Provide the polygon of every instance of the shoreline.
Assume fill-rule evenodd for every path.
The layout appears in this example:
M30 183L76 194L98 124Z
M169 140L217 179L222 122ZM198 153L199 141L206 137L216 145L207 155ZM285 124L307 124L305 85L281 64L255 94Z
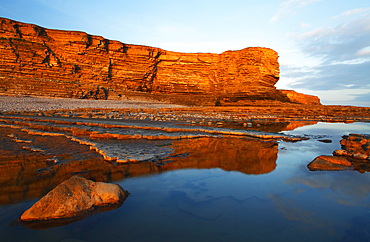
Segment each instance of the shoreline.
M160 121L183 121L195 124L201 124L209 121L224 122L246 122L245 125L249 122L277 123L297 121L310 122L342 122L346 123L361 122L370 122L370 107L322 105L314 105L291 103L286 103L270 100L258 100L250 101L248 105L240 106L185 106L139 98L128 100L99 100L83 99L55 98L35 96L11 96L0 94L0 114L35 116L85 117L89 117L113 119L130 119Z
M58 98L54 98L34 96L11 96L0 94L0 112L14 112L25 111L25 112L36 111L68 110L83 109L89 108L98 109L132 109L143 108L147 109L172 108L184 108L185 106L178 105L152 101L142 100L102 100L80 99Z

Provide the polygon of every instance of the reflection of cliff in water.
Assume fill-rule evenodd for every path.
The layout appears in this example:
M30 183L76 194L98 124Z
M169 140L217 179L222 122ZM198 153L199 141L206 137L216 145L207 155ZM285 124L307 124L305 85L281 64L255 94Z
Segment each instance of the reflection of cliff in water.
M175 141L171 147L175 150L172 158L168 158L171 162L165 164L162 170L169 170L189 168L198 168L202 169L206 168L220 168L226 171L237 171L248 174L262 174L272 172L276 167L276 162L278 150L278 146L276 142L265 142L253 139L235 138L200 138L195 140L185 140L176 142ZM188 156L182 158L181 154L188 154Z
M274 120L264 119L254 119L247 122L239 122L231 121L223 123L220 127L235 130L233 129L240 130L248 130L277 133L284 131L289 131L294 130L300 127L314 125L318 123L317 121L312 121L304 120L306 121L296 120L291 120L287 121L283 118L281 121L273 119ZM219 127L215 122L210 125L206 122L207 123L199 124L199 126L206 127ZM195 126L195 124L181 124L184 126Z
M8 204L41 197L65 180L76 174L80 175L92 180L109 182L123 179L127 177L139 176L172 170L188 168L220 168L227 171L237 171L249 174L261 174L270 172L275 169L278 150L276 142L267 142L251 139L229 137L225 138L202 138L173 141L145 141L150 145L157 147L165 146L166 150L173 149L173 153L168 157L156 161L126 164L118 164L105 161L102 156L90 150L89 146L80 144L64 136L48 136L32 135L15 128L0 128L0 170L1 174L0 181L0 204Z

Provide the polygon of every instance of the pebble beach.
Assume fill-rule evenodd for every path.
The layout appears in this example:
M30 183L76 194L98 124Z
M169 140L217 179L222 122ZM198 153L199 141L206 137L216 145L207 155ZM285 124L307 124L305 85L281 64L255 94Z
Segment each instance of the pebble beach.
M0 95L0 111L4 112L21 111L38 111L61 110L70 110L82 108L112 109L137 108L153 109L164 108L170 108L183 107L183 106L150 101L130 100L98 100L76 99L50 98L41 97L19 96L10 96Z

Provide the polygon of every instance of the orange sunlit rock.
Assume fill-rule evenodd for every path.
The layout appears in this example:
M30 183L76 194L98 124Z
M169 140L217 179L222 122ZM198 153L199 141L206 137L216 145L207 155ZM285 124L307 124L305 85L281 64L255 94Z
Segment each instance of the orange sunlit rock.
M356 134L350 134L342 137L342 139L340 142L342 149L340 150L336 150L333 152L333 156L319 156L307 166L311 170L341 170L348 169L349 167L362 173L366 171L370 172L370 167L369 163L370 159L370 135Z
M316 96L299 93L292 90L279 90L281 91L285 94L286 94L290 101L296 103L308 104L313 105L321 105L320 99Z
M74 176L63 182L43 197L21 215L20 220L28 227L32 228L43 229L60 225L58 222L67 224L86 217L103 210L111 210L123 204L129 194L126 190L122 189L119 185L101 182L95 182L79 176Z
M348 169L352 165L350 161L343 157L333 156L322 155L315 158L308 166L309 169L313 171L320 170L341 170Z
M216 98L225 102L233 102L244 99L263 99L289 101L285 94L273 87L279 79L279 72L278 54L273 50L266 48L248 48L237 51L226 51L221 54L199 53L182 53L167 51L152 47L126 44L87 34L83 32L55 30L43 28L36 25L19 22L0 17L1 24L0 31L0 74L4 77L0 83L0 91L9 94L22 94L42 96L96 99L122 99L132 91L151 93L150 98L166 98L175 102L181 101L191 103L195 101L202 103L214 103Z

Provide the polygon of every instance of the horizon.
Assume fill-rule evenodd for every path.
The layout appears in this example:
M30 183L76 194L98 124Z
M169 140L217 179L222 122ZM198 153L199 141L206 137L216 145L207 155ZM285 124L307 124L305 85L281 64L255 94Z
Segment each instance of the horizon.
M238 50L250 47L263 47L273 49L279 53L280 79L275 86L279 89L294 90L301 93L318 96L324 105L345 105L370 107L370 79L368 75L370 68L370 2L359 0L348 2L340 2L332 0L296 0L280 1L266 0L258 2L233 0L229 1L190 1L186 2L162 0L154 3L149 1L138 1L134 2L109 0L102 3L98 1L55 1L51 3L44 0L16 0L9 2L0 0L0 16L17 21L34 24L45 28L52 29L80 31L129 44L151 46L169 51L189 53L220 53L230 50Z

